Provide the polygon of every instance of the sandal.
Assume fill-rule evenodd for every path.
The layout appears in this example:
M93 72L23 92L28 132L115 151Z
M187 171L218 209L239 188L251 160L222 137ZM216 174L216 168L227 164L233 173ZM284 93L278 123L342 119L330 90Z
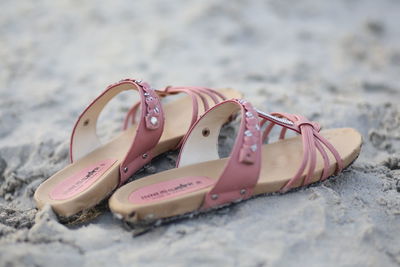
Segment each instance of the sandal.
M199 87L167 87L164 91L152 90L148 84L140 81L125 79L110 86L84 110L77 120L71 136L70 151L71 164L55 174L40 185L36 191L34 197L38 207L41 208L48 203L58 215L67 217L78 213L94 206L110 195L112 191L123 184L138 170L157 156L163 153L177 148L190 127L204 111L227 98L240 97L240 93L231 89L227 89L216 91L211 89ZM97 121L101 111L112 98L121 92L127 90L136 90L140 96L140 101L130 110L126 116L122 133L106 144L101 144L96 134ZM161 106L160 98L179 93L184 93L188 95ZM140 107L142 111L139 115L139 122L134 121ZM192 113L186 112L192 109Z
M188 214L205 211L250 198L261 194L277 192L286 192L292 189L324 180L348 167L359 155L362 143L362 137L357 131L351 128L332 129L320 131L320 126L302 116L282 113L274 113L268 114L255 110L250 103L243 100L227 100L208 110L193 126L185 138L178 159L177 168L155 174L129 183L118 189L109 200L109 207L117 217L133 223L146 222ZM241 112L240 128L229 158L219 158L217 142L221 127L228 117ZM279 141L263 145L275 124L282 127ZM285 139L287 130L291 130L301 135Z

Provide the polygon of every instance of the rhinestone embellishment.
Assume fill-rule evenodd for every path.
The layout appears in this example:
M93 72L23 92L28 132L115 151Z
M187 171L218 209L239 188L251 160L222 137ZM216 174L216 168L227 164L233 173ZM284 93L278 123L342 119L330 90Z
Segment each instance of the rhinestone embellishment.
M146 125L147 129L152 130L158 129L160 125L160 115L161 111L160 104L156 95L154 91L153 91L148 87L150 86L146 84L146 85L142 87L144 91L145 100L147 113L145 117Z
M254 153L258 150L258 142L260 138L260 132L259 134L260 129L258 117L256 111L248 101L242 100L237 100L243 107L245 111L245 127L243 145L240 151L239 161L244 164L251 165L255 163L258 155Z
M254 116L252 112L248 111L246 113L246 117L251 118L255 117Z
M246 130L244 133L245 135L250 137L253 136L252 132L250 130Z
M109 89L122 83L135 83L143 90L143 94L145 99L146 108L147 112L145 116L145 124L147 129L152 130L157 130L160 126L159 120L161 111L162 111L159 100L157 95L148 83L141 81L143 80L127 79L123 79L118 82L108 86L107 89Z
M151 117L150 120L151 124L153 125L157 125L158 121L159 120L155 117Z

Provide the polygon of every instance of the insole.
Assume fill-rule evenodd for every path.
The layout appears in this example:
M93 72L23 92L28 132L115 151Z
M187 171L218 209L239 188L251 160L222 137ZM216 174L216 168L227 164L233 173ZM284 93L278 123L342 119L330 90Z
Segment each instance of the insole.
M34 197L39 208L49 203L57 213L63 216L69 216L98 203L114 190L119 182L119 165L128 151L133 140L136 131L137 125L132 125L129 129L125 130L109 142L96 149L81 159L69 165L42 183L36 191ZM188 129L192 118L192 99L185 94L181 94L182 96L178 99L162 105L165 116L164 130L158 145L153 149L152 154L156 156L174 148ZM232 89L223 89L217 90L228 98L240 98L241 94L237 91ZM199 104L199 115L204 111L203 106ZM207 97L211 106L212 100Z
M215 182L219 178L228 159L222 159L195 164L166 171L134 181L120 188L110 199L110 207L113 212L122 215L126 220L131 221L169 217L198 210L201 206L205 195L211 189ZM279 191L296 173L301 163L303 155L301 137L298 136L262 146L262 164L260 176L254 191L254 195ZM342 158L346 167L355 160L359 153L362 141L361 135L353 129L344 128L320 131L322 135L335 147ZM324 164L321 156L318 152L316 169L312 181L317 182L321 176ZM336 168L336 162L332 154L328 154L330 161L329 176L333 175ZM307 173L305 169L303 179ZM300 183L294 186L300 186Z

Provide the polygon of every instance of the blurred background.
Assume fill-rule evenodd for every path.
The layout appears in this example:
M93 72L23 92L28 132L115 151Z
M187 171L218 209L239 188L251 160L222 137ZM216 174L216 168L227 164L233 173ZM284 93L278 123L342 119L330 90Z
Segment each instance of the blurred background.
M399 217L400 121L400 0L349 0L327 1L305 0L226 0L172 1L154 0L140 1L118 0L112 1L44 0L26 1L0 0L0 244L7 244L0 248L0 259L24 259L23 250L35 258L35 264L52 264L46 261L47 251L67 251L53 257L54 263L93 264L101 260L123 263L175 262L178 258L183 265L191 263L238 263L248 262L248 266L279 266L283 263L296 265L299 259L310 266L334 265L340 257L347 266L400 265ZM108 213L89 227L72 231L52 220L48 223L36 216L31 196L39 183L67 164L69 136L77 116L106 86L123 78L143 79L157 89L170 85L195 85L215 88L230 87L238 89L259 108L268 112L279 111L303 114L327 127L355 127L364 135L365 144L360 159L341 184L330 183L281 198L260 198L238 206L228 215L212 215L159 229L139 241L131 239ZM117 97L101 129L106 137L120 128L124 113L132 104L131 97ZM57 240L82 245L77 251ZM121 242L127 250L135 246L136 254L117 247ZM192 247L200 248L200 254L190 251ZM303 258L315 251L319 252L311 258ZM210 243L214 239L231 241ZM41 229L27 230L36 224ZM169 246L174 242L179 245L173 249ZM108 240L109 236L116 236L117 240ZM108 250L103 250L102 244L107 244ZM159 258L160 251L168 251Z
M246 93L246 97L255 102L266 111L279 110L312 114L329 107L321 104L334 98L351 106L358 101L383 102L399 96L398 79L400 72L400 53L399 2L395 0L377 1L350 0L346 1L292 1L286 0L254 1L154 1L52 1L48 0L22 1L2 0L0 15L0 86L1 107L0 138L17 127L27 109L36 123L42 111L52 111L46 122L54 128L58 126L57 120L69 120L67 125L71 125L82 108L109 84L124 78L138 78L149 82L154 88L162 88L168 85L198 85L212 87L234 87ZM46 127L39 122L38 130ZM64 114L60 117L55 110Z

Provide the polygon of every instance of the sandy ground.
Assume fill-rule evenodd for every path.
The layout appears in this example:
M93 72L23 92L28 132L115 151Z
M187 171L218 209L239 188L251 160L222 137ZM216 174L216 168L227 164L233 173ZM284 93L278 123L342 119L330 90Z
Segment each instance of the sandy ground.
M291 1L285 0L263 1L160 1L22 1L2 0L0 11L0 266L101 266L106 264L114 266L343 266L400 266L400 39L400 2L395 0L379 1ZM326 127L355 127L363 134L365 142L360 158L348 171L320 185L284 195L261 197L218 211L162 226L137 237L104 208L98 217L88 222L71 226L60 223L50 210L37 211L32 200L33 192L41 182L68 163L68 138L74 122L81 110L109 84L125 77L139 78L150 81L154 88L169 85L199 85L211 87L233 87L239 89L262 110L300 113L320 122ZM123 114L132 102L120 96L106 115L101 130L105 137L112 135L120 126ZM148 166L142 175L173 166L174 153Z

